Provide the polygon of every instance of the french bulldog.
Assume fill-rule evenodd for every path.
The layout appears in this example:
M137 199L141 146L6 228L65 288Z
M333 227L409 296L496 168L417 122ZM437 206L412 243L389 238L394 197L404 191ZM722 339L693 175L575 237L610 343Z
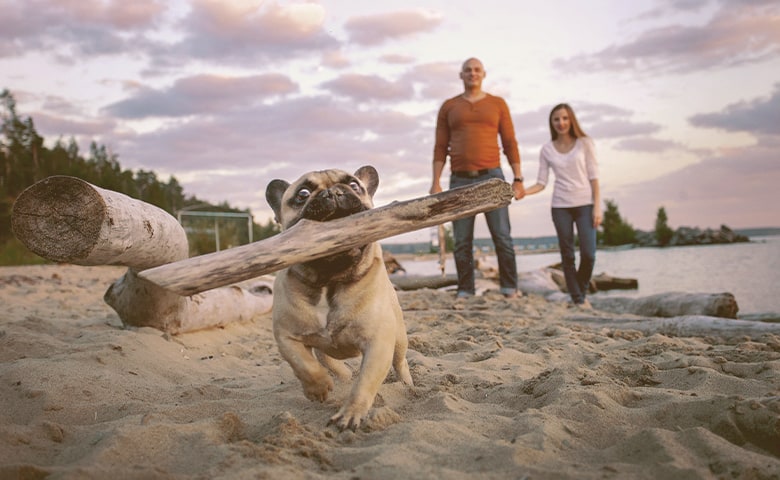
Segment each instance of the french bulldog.
M359 371L348 398L340 409L328 422L340 430L349 429L355 430L365 421L379 389L387 376L392 365L398 378L407 385L413 385L406 357L408 341L401 307L386 270L380 244L375 242L343 252L294 265L276 274L272 313L274 334L280 353L289 364L302 385L305 396L310 400L324 402L335 386L331 374L344 382L352 378L352 371L342 360L362 356ZM378 185L378 172L371 166L363 166L353 174L336 169L306 173L293 183L277 179L270 182L266 190L266 198L283 230L290 228L302 219L325 222L347 216L373 208L373 197Z

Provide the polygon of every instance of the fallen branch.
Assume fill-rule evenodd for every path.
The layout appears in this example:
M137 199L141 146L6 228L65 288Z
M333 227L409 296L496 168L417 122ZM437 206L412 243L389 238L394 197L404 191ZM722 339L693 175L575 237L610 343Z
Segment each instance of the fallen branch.
M140 277L182 295L189 295L277 271L290 266L354 248L389 237L489 211L509 204L514 196L510 185L500 179L492 179L487 181L403 202L394 202L388 205L327 222L304 220L275 236L243 246L179 261L149 269L139 273Z

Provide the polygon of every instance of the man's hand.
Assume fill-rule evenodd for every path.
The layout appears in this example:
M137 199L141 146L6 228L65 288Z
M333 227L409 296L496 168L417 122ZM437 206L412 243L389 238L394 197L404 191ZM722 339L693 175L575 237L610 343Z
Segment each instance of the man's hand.
M513 182L512 185L515 200L519 200L525 197L525 191L524 186L522 182L516 181L518 182Z

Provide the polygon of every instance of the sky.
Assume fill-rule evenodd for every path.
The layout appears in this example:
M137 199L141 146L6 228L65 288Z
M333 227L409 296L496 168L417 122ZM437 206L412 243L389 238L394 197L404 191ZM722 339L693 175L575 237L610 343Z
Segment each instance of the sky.
M266 223L273 215L265 200L265 187L275 178L293 181L308 171L337 168L352 172L364 165L373 165L381 176L374 206L426 196L430 188L436 113L444 100L463 93L458 71L466 58L479 57L487 73L482 88L505 99L512 114L527 186L535 183L540 147L549 140L548 115L555 103L569 102L597 149L602 199L614 201L623 219L638 229L652 231L659 208L664 206L670 227L745 228L780 225L780 3L775 0L531 0L328 1L189 0L0 0L0 89L8 89L17 101L17 114L32 117L39 133L50 142L75 138L86 157L92 140L109 148L125 169L153 170L163 182L174 175L189 196L251 210L257 223ZM509 205L514 237L555 235L549 211L552 187ZM428 228L384 240L389 243L430 240ZM476 236L488 237L483 216L476 221ZM506 177L513 177L505 157L501 158ZM449 164L442 179L447 188Z

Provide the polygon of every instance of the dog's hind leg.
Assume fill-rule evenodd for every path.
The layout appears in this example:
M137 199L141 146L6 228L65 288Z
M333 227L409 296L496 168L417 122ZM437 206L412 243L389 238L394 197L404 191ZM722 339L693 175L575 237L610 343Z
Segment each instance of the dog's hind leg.
M317 349L314 349L315 355L322 365L323 365L340 380L345 382L350 380L352 378L353 372L343 361L335 359Z
M406 385L413 386L413 381L409 369L408 363L406 358L406 354L408 346L408 340L405 331L403 331L398 334L395 345L393 356L393 368L398 378Z

